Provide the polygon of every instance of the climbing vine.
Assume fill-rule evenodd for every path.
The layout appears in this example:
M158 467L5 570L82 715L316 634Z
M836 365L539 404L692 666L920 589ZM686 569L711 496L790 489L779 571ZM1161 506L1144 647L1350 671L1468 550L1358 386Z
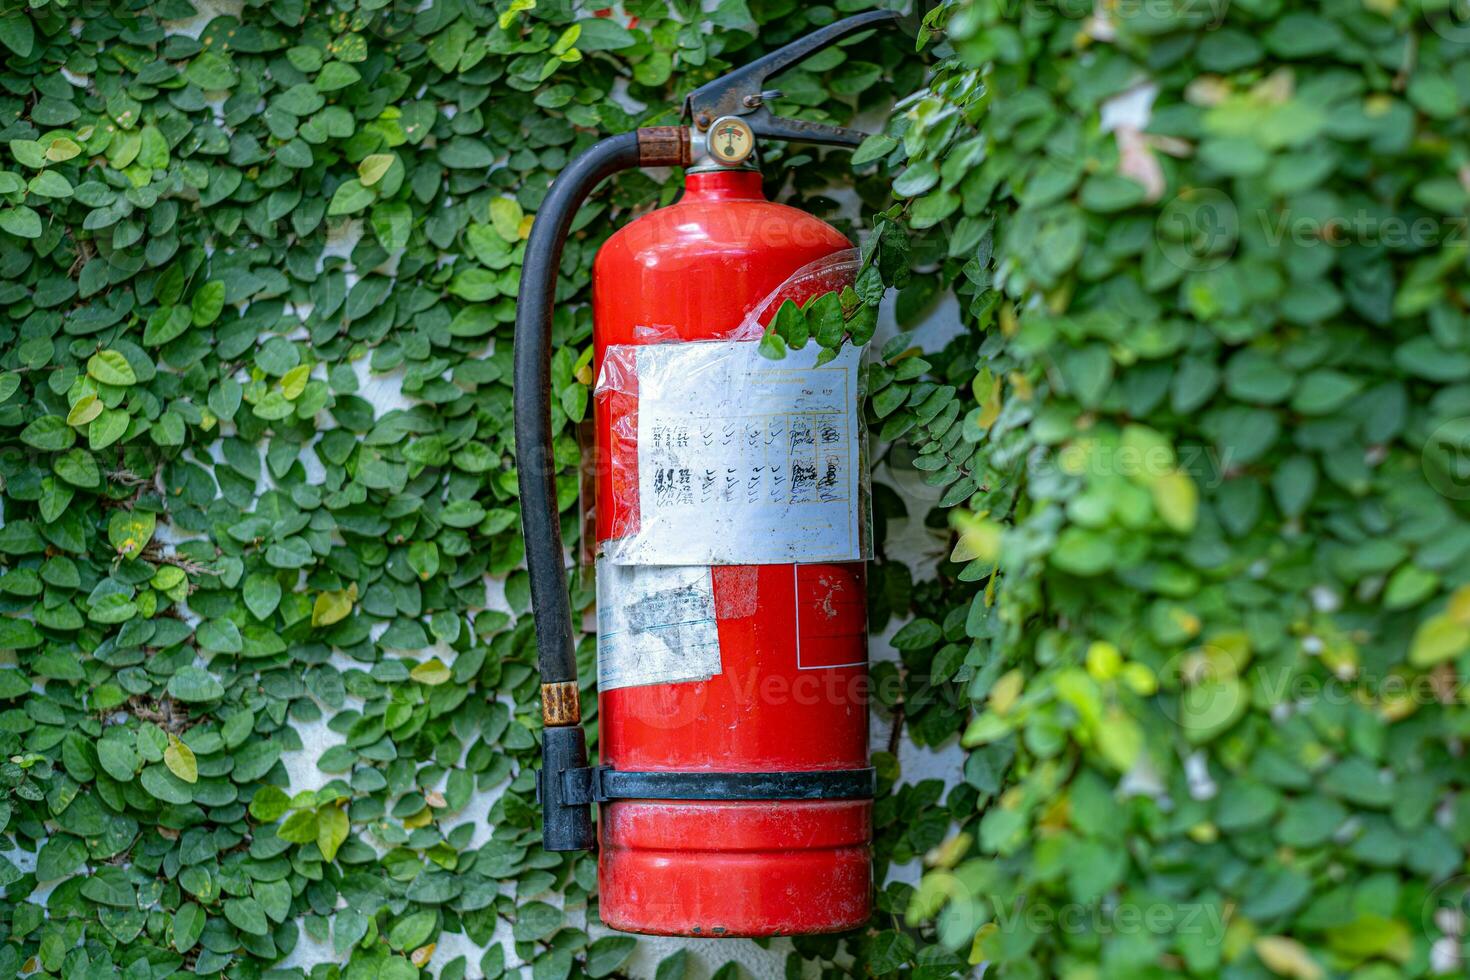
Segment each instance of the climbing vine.
M1470 206L1465 107L1470 104L1470 35L1449 5L1434 3L1027 3L945 0L925 18L936 71L855 158L894 190L868 242L869 274L897 287L900 320L951 287L965 330L938 351L899 338L872 367L870 417L891 445L882 476L932 490L924 520L949 554L938 581L919 586L893 561L875 567L875 607L918 614L897 634L909 695L928 698L916 739L963 728L965 783L944 800L955 825L924 855L929 871L916 889L889 888L906 928L890 939L887 962L921 969L938 946L1003 977L1463 977L1470 812L1464 756L1470 664L1470 523L1465 460L1470 352L1465 231ZM959 687L958 705L929 694Z
M0 974L136 979L172 976L408 978L611 976L625 969L636 941L597 930L594 858L541 852L531 777L539 717L510 415L510 329L524 241L550 181L574 154L604 134L671 122L687 89L860 4L630 2L603 9L556 0L191 3L187 0L6 0L0 8L0 760ZM672 199L678 176L627 174L584 210L562 264L554 403L566 535L576 539L576 426L587 414L588 266L599 241L634 212ZM923 82L911 35L859 39L784 77L781 112L839 123ZM846 157L801 149L767 156L770 190L856 230L825 192L850 180ZM857 971L896 932L872 930L853 937L803 940L792 957ZM885 800L885 856L904 821L933 799ZM679 980L704 954L679 953L658 965L659 980ZM580 648L590 688L591 641Z

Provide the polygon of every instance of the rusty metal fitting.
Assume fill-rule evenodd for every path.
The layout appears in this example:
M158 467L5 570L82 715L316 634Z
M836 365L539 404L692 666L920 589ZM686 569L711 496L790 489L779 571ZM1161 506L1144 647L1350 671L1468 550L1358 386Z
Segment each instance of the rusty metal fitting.
M640 166L685 166L691 162L690 134L687 128L682 126L641 127L637 132Z
M580 704L578 683L571 681L542 684L541 689L543 725L547 727L562 727L580 724Z

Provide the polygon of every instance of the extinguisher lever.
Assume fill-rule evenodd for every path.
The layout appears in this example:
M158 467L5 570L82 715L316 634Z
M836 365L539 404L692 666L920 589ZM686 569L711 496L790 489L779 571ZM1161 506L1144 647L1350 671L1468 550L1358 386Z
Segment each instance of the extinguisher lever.
M775 116L763 110L748 118L753 134L765 138L814 144L856 147L866 139L868 134L860 130L803 120Z
M754 134L768 138L834 145L858 145L867 135L854 130L774 116L765 105L767 81L794 67L811 56L857 33L898 22L901 16L893 11L880 10L866 12L837 21L697 88L685 99L684 118L703 132L718 119L727 116L746 116Z

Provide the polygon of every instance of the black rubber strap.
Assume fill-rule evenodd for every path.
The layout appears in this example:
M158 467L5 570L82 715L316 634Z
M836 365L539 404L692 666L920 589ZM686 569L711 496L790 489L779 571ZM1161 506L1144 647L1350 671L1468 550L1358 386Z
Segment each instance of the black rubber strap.
M564 769L561 773L562 789L566 803L603 803L621 800L719 800L742 801L780 800L844 800L871 799L875 794L875 769L770 772L646 771L618 771L609 766Z

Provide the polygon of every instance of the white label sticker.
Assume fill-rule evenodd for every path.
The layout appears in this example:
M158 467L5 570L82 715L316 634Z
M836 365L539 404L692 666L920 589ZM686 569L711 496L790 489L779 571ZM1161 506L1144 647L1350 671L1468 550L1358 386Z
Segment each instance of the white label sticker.
M598 686L603 690L632 686L706 680L722 672L711 573L705 566L630 566L598 561L596 571L598 638Z
M846 345L835 359L818 367L815 343L776 362L761 355L754 341L647 345L637 349L638 413L639 532L608 544L607 555L617 562L679 565L825 562L861 559L858 390L860 350Z

